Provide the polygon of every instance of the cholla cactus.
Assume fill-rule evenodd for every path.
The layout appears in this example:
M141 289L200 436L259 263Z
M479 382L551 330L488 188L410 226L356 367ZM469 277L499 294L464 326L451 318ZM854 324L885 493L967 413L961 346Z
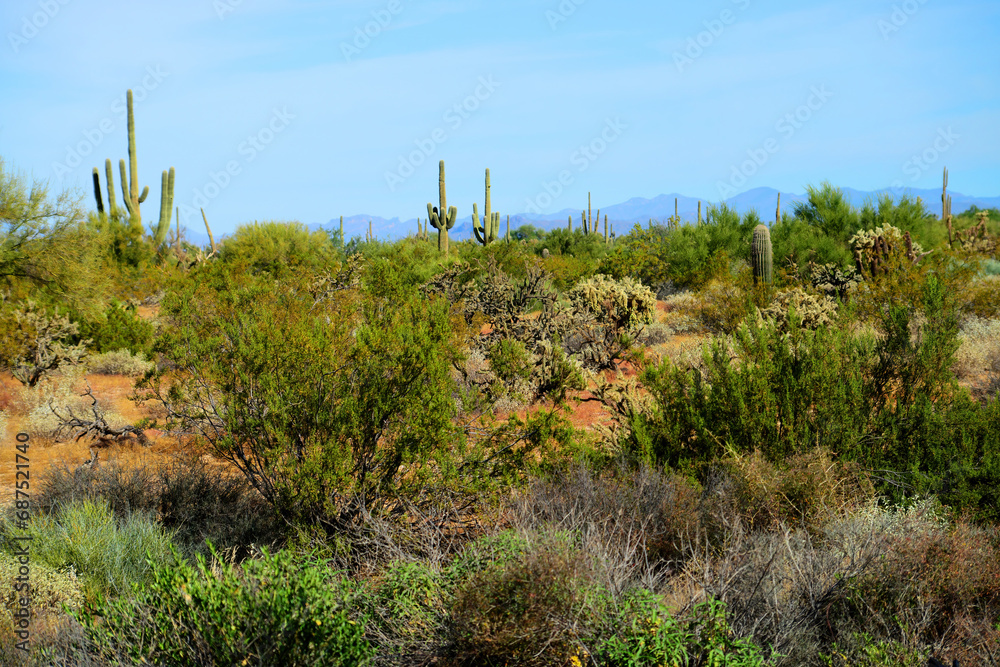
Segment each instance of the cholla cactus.
M70 321L68 316L49 316L44 309L38 309L34 303L29 301L26 306L13 311L13 316L19 328L19 335L10 358L6 359L13 376L23 384L34 388L43 377L61 367L78 364L87 353L88 340L72 345L67 343L66 339L79 333L78 325Z
M874 275L888 270L886 262L892 255L904 252L908 259L914 263L918 262L929 253L924 251L920 244L912 240L908 232L904 233L899 229L891 225L885 225L871 230L861 230L849 239L849 244L853 247L857 270L862 274Z
M578 350L585 367L591 370L612 369L642 331L644 325L652 321L655 311L655 294L647 287L628 277L617 281L601 273L580 283L567 294L574 310L574 323L567 340L569 350Z
M832 263L822 265L811 265L810 269L812 286L828 296L846 298L849 292L861 283L861 279L854 267L842 268Z
M599 322L613 325L625 329L632 329L652 321L655 310L655 294L647 287L629 277L617 280L602 274L598 274L581 282L568 293L569 299L577 311L586 311L594 315Z
M983 254L990 255L995 253L997 249L997 240L990 236L987 229L988 217L988 211L981 211L976 214L978 223L967 229L955 233L955 239L958 243L960 250L968 254Z
M789 331L791 324L789 317L789 310L795 310L799 327L814 330L822 326L831 324L836 316L837 312L837 302L829 296L818 296L811 294L800 288L792 288L778 293L769 307L758 311L759 319L770 319L775 321L779 330L785 334Z

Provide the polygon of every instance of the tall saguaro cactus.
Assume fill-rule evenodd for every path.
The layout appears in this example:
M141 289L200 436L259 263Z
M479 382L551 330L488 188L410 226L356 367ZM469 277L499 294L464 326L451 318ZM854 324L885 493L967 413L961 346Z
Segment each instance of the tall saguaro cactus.
M591 193L588 191L588 205L587 210L581 212L581 216L583 231L584 235L599 233L597 228L600 218L600 208L597 212L597 215L592 217L591 198Z
M131 216L141 225L140 204L144 202L149 192L148 186L144 187L140 195L138 183L138 170L136 153L135 124L133 106L133 94L131 88L127 92L127 121L129 166L127 172L125 160L121 159L119 163L122 191L126 208Z
M457 218L457 208L453 206L446 209L445 164L443 159L439 163L439 208L433 207L431 203L427 203L428 219L431 226L438 230L438 247L447 257L449 248L448 232L454 225Z
M161 181L161 203L159 220L154 233L153 242L155 248L159 248L164 242L166 238L170 227L173 208L174 186L175 171L172 166L168 171L163 171Z
M491 212L491 189L490 172L488 167L485 172L485 205L482 225L480 223L477 204L473 202L473 226L475 237L481 244L485 246L497 239L499 235L500 221L499 222L500 214Z
M764 283L770 284L773 280L772 246L768 227L762 224L755 226L752 239L750 260L756 284Z
M777 195L777 204L776 213L775 224L780 224L781 220L781 196L780 191Z

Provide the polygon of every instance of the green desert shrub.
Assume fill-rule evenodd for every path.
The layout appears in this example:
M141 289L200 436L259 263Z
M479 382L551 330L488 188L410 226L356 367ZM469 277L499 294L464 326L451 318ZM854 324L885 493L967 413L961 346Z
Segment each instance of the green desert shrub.
M817 229L825 236L843 243L862 226L857 210L852 207L841 189L825 182L819 187L807 186L807 201L798 203L794 207L794 214L796 218Z
M99 320L86 322L81 328L80 336L91 340L90 347L97 352L110 352L126 350L136 355L150 355L155 329L152 323L146 321L137 314L134 306L113 302Z
M645 228L637 223L628 234L619 236L600 262L597 271L615 278L631 277L648 286L660 285L669 278L666 254L672 231L664 225L652 224Z
M443 576L451 587L470 579L474 575L491 568L504 567L509 563L518 559L529 550L531 543L523 533L510 529L495 534L483 536L465 546L453 559L444 570Z
M277 276L286 275L289 270L297 268L315 269L326 264L334 258L336 250L327 233L321 230L313 231L300 222L284 222L268 221L240 225L232 236L222 242L220 257L225 263L248 266L253 272L264 272Z
M446 469L454 440L451 365L457 358L458 347L451 329L449 304L442 298L429 299L409 292L386 262L376 262L381 267L366 286L314 295L293 285L274 286L274 281L253 279L223 292L192 288L164 301L164 314L169 323L157 349L183 374L179 383L157 374L139 385L150 399L168 405L178 420L204 437L218 456L230 460L286 520L349 521L356 502L371 508L388 503L394 495L416 492L432 471Z
M359 603L367 612L369 634L381 634L391 640L425 640L441 631L445 615L445 606L451 595L440 572L421 562L398 561L391 564L375 581Z
M781 269L790 274L796 268L796 275L789 275L790 278L805 278L810 263L822 265L832 264L837 267L853 265L853 259L846 240L829 236L820 228L800 219L786 216L781 222L773 225L770 230L775 262L775 272L778 276Z
M163 562L168 555L171 544L171 535L146 516L136 513L119 522L105 502L83 500L68 504L55 514L40 514L31 518L28 526L33 556L40 563L60 571L72 567L79 577L89 598L103 594L121 594L129 592L131 584L148 581L154 563ZM8 521L3 531L10 536L13 530Z
M322 563L301 562L287 551L248 561L239 566L220 564L210 567L201 555L194 566L176 556L174 564L157 566L146 586L134 588L133 596L101 601L100 621L86 613L77 615L98 652L109 661L135 665L142 660L155 664L186 666L214 665L321 666L357 666L369 664L374 654L364 635L364 620L355 618L353 586Z
M610 667L638 667L648 665L674 665L744 667L762 667L767 662L760 648L751 641L734 637L727 616L725 603L711 599L695 605L687 617L678 618L669 610L660 597L646 590L639 589L629 594L619 605L614 623L615 633L600 643L597 658Z
M674 467L709 461L731 450L745 453L758 449L770 460L776 462L819 445L871 469L895 472L884 476L881 490L896 499L916 492L939 495L942 501L989 516L996 512L996 481L1000 479L1000 460L994 450L1000 436L993 433L1000 415L1000 403L977 404L958 388L951 370L958 345L958 328L954 303L942 282L931 278L924 288L923 325L912 325L916 310L892 303L882 314L879 338L825 327L816 330L794 329L784 338L772 323L739 329L729 345L718 339L705 354L700 368L680 368L668 361L646 368L641 379L656 403L652 410L633 415L627 445L636 454Z

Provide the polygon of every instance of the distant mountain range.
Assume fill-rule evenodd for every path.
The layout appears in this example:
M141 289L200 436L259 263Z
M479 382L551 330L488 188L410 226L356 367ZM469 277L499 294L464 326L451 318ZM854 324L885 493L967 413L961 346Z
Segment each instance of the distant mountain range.
M603 232L603 216L607 215L617 234L624 234L636 223L645 223L650 220L663 221L674 214L675 200L682 221L692 223L696 222L699 199L672 192L649 199L636 197L624 202L601 208L601 224L599 228ZM344 232L348 240L354 237L366 237L370 222L375 238L382 240L395 240L417 232L417 217L402 220L397 217L388 219L368 214L344 216ZM774 220L778 190L767 187L759 187L729 198L725 203L742 214L755 209L763 221ZM921 198L930 212L940 210L940 189L921 189L862 191L849 188L841 188L853 207L860 207L867 201L876 201L880 194L889 193L897 199L903 194ZM575 229L581 225L581 207L543 215L519 213L510 215L511 230L528 223L546 231L565 226L570 215ZM953 212L962 212L974 205L980 208L1000 208L1000 197L977 197L951 192ZM459 219L450 233L451 239L462 240L473 237L472 215ZM781 192L781 207L783 212L791 212L796 203L807 202L807 195ZM194 230L187 230L187 238L194 243L208 243L207 234ZM333 231L339 229L339 217L330 220L326 225L314 224L309 226L315 229L323 228ZM501 216L501 230L506 228L506 213ZM703 216L709 203L701 199ZM421 222L426 223L426 217L420 217Z

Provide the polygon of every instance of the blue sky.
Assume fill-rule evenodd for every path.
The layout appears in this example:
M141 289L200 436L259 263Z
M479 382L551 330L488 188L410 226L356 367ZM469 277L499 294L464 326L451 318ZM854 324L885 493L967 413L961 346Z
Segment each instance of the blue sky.
M449 203L467 217L475 200L482 208L484 168L491 168L493 208L505 213L583 208L590 190L596 207L675 191L712 201L762 185L796 193L822 181L867 190L892 186L939 187L943 166L949 166L951 190L981 196L1000 195L1000 39L1000 4L994 1L886 0L811 2L720 0L694 3L588 0L421 1L175 0L169 4L147 0L5 0L0 7L0 153L11 166L50 181L54 189L81 188L91 206L90 169L127 156L124 104L125 89L135 89L140 182L152 190L143 210L147 223L158 211L161 170L177 167L175 203L183 208L182 223L197 230L201 205L220 233L257 218L322 223L342 215L424 216L427 201L437 202L437 162L446 160Z

